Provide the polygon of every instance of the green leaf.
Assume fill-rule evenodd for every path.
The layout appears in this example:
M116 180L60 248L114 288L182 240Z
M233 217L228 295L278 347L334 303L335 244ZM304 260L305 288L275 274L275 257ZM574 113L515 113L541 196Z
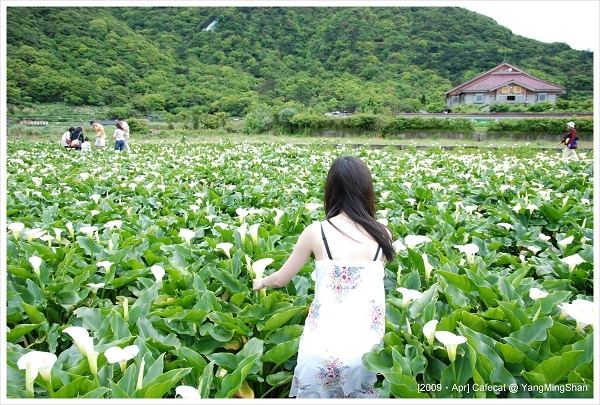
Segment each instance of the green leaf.
M83 376L78 376L68 383L64 385L58 390L54 393L56 398L70 398L83 397L91 393L96 387L93 381L87 377ZM98 394L103 395L108 389L104 388Z
M366 369L372 372L381 374L385 372L389 372L393 365L393 359L391 353L391 348L388 347L378 352L369 352L363 355L363 363Z
M427 394L419 391L419 386L415 378L411 376L408 376L398 372L385 372L383 375L385 379L390 385L390 390L393 395L398 398L430 398Z
M151 287L143 292L141 296L137 298L135 302L129 308L129 319L134 320L141 316L148 317L151 306L157 295L158 289L162 287L160 283L154 283Z
M18 343L23 336L33 330L38 328L41 324L18 324L7 333L7 342Z
M288 371L280 371L280 372L273 374L268 375L266 378L267 383L270 385L274 387L283 386L281 385L287 384L291 382L293 378L293 373Z
M292 307L286 308L279 310L267 317L266 322L262 321L257 324L257 329L265 331L272 331L282 326L283 325L295 316L305 311L307 307L303 306L298 307Z
M540 375L544 385L545 384L556 384L562 381L573 369L580 357L585 352L582 350L573 350L575 351L566 352L559 356L552 357L540 363L535 369L530 372L525 371L521 374L532 384L540 384Z
M213 373L215 363L212 360L204 369L202 374L200 378L198 390L201 398L210 398L210 392L213 379L214 371Z
M27 315L30 321L36 324L41 324L45 322L47 322L47 320L44 314L39 311L35 306L28 304L24 302L20 302Z
M214 398L231 398L240 387L250 371L260 356L260 353L256 353L242 360L239 365L233 373L228 374L224 377L219 390L216 394Z
M271 349L266 352L262 357L262 362L269 362L274 363L278 366L283 363L298 352L300 338L296 338L291 340L287 342L281 343L275 346Z
M511 334L510 337L517 339L531 346L533 342L543 341L546 340L549 328L553 325L553 321L551 317L547 316L548 317L539 318L533 322L529 325L525 325L519 330Z
M525 358L525 354L511 346L503 343L496 343L496 347L500 353L506 363L512 363L521 364L524 358Z
M206 368L207 364L206 360L197 352L185 346L181 346L179 350L180 354L184 359L181 361L186 363L191 366L191 367L195 372L199 373Z
M161 375L156 377L145 384L142 390L138 391L136 397L141 398L161 398L172 388L186 375L190 373L191 368L184 368L182 369L177 369L171 370Z

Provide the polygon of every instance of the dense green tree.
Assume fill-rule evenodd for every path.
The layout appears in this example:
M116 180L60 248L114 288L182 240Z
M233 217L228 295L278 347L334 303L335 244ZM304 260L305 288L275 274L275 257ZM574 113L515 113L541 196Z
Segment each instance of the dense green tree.
M7 8L7 95L9 104L57 102L115 107L121 103L139 114L163 109L176 115L183 109L195 108L208 114L224 113L237 116L254 110L254 105L263 104L278 108L289 102L297 102L302 108L317 111L389 111L393 113L421 110L435 111L444 105L443 95L445 91L492 68L505 60L543 79L567 87L566 102L556 105L575 109L585 105L592 106L593 86L593 52L572 50L564 43L547 44L516 35L489 18L458 7L41 7L15 7ZM205 29L214 22L212 30Z

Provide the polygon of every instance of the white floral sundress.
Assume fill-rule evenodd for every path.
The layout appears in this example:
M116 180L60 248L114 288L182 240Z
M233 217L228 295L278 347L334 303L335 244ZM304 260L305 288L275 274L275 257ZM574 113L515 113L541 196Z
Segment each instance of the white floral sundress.
M374 388L376 374L365 369L362 362L362 356L381 343L384 333L384 315L385 295L383 282L384 274L384 266L382 261L377 259L381 248L378 248L374 261L358 263L343 263L332 259L322 227L324 254L327 259L316 261L316 274L315 297L310 307L300 342L296 367L289 396L299 398L377 398L378 390Z

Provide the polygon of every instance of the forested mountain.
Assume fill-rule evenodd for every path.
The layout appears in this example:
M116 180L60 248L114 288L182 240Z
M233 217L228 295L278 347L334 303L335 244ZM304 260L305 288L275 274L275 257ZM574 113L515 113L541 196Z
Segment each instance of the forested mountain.
M567 87L566 98L574 100L591 99L593 91L593 52L572 49L565 43L547 44L515 35L488 17L457 7L44 7L8 7L7 12L7 95L9 104L64 102L74 105L120 106L133 113L169 112L174 113L196 108L208 113L223 112L237 117L258 105L291 105L318 111L379 109L409 112L424 109L437 112L444 105L443 92L492 68L504 60L540 78Z

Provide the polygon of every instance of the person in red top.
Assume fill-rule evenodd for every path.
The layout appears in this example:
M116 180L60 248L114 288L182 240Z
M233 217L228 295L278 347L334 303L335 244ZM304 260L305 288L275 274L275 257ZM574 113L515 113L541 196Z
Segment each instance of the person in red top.
M562 158L567 159L572 153L576 160L580 160L576 152L577 146L577 139L578 141L577 133L575 129L575 123L571 121L567 123L567 128L568 130L566 134L564 134L562 139L558 144L565 144L565 148L562 154Z

